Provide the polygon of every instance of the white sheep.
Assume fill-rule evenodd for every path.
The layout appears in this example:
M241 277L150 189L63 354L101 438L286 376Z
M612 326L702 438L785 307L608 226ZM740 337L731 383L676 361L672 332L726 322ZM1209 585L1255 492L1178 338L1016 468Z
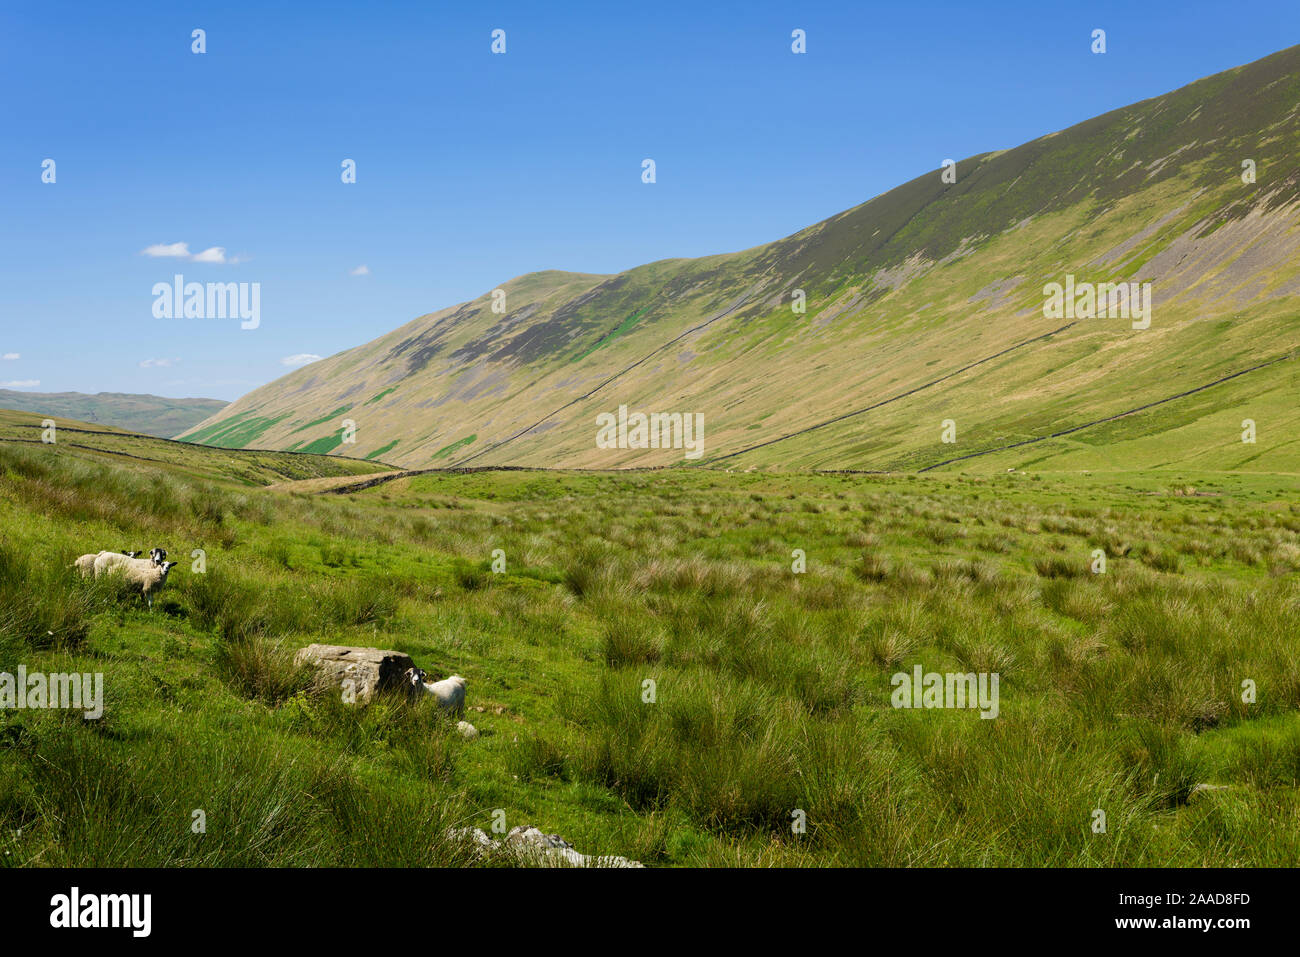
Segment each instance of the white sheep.
M96 578L102 577L109 572L129 561L148 561L152 564L151 560L146 560L131 558L121 553L111 552L100 552L93 561L93 570Z
M166 555L165 550L156 547L150 550L150 559L138 559L134 557L140 553L129 553L101 552L96 556L93 562L94 573L96 577L101 577L114 568L119 566L128 561L137 561L161 566ZM79 562L87 556L82 556Z
M418 668L409 668L405 673L406 679L414 689L433 695L436 699L440 708L458 717L463 713L466 693L466 680L458 675L453 675L441 681L429 683L424 681L426 672Z
M141 551L124 551L116 553L105 551L94 553L89 553L81 556L75 560L73 567L84 577L89 577L93 574L95 560L101 555L121 554L134 559L140 555Z
M132 559L125 556L115 556L111 555L96 558L95 567L96 578L121 571L127 583L133 587L138 587L152 609L152 594L162 588L170 570L177 562L157 562L152 559ZM122 558L116 562L115 558Z

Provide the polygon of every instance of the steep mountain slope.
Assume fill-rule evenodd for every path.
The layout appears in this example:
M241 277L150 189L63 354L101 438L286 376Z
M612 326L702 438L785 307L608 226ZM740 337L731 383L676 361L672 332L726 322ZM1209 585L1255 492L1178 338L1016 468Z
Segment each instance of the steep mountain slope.
M545 271L505 282L504 312L494 312L492 294L414 320L388 335L292 373L245 396L185 435L210 444L339 452L414 467L466 464L619 467L683 464L837 469L1196 467L1289 472L1300 470L1300 376L1293 356L1300 321L1300 46L1019 146L960 161L955 184L933 170L875 199L777 242L728 255L656 262L609 277ZM599 448L596 417L622 405L636 412L700 413L704 455L685 460L682 449ZM1046 284L1150 282L1150 327L1137 329L1129 318L1045 317ZM356 424L355 444L342 444L344 419ZM806 296L806 313L791 308L798 289ZM1249 418L1256 441L1242 442Z
M229 404L221 400L201 398L169 398L146 394L101 393L91 394L71 392L57 393L40 393L0 390L0 408L31 412L49 416L74 419L164 438L170 438L190 429L225 408Z

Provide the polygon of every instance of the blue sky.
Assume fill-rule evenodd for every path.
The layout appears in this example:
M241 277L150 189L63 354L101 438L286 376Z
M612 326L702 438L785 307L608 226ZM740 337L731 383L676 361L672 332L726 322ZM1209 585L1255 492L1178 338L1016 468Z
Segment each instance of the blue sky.
M426 3L8 4L0 14L0 218L0 357L0 387L36 382L33 391L124 391L232 399L288 371L286 356L334 354L441 307L480 295L518 274L545 268L611 273L657 259L732 251L780 238L956 158L1010 146L1285 48L1300 38L1300 3L1020 3L435 3ZM180 272L191 282L260 282L261 324L241 331L237 320L154 318L152 286ZM178 243L240 262L210 263L142 255L151 246ZM1107 54L1090 53L1092 29L1107 30ZM340 182L342 160L357 161L357 183ZM794 28L806 30L807 54L790 52ZM641 183L641 161L656 160L657 183ZM506 54L489 50L494 28L506 30ZM207 53L191 53L193 29L205 29ZM56 183L40 182L45 158L56 161Z

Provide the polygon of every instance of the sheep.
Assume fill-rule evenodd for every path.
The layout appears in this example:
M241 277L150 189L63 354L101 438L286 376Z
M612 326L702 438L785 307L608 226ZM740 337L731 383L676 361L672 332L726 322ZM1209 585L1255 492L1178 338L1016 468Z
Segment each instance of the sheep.
M96 577L101 577L109 571L127 561L136 561L161 566L166 555L166 550L156 547L150 550L150 559L137 559L138 552L130 555L122 553L104 552L99 553L93 561L94 573ZM79 562L86 557L82 556Z
M453 675L441 681L429 683L424 681L426 673L420 668L409 668L403 675L415 692L422 690L435 697L440 708L459 718L463 713L466 691L466 680L458 675Z
M162 588L166 581L169 571L177 562L166 562L158 563L151 559L129 559L122 555L123 561L108 561L101 566L102 555L96 562L95 569L97 577L121 571L128 584L134 588L138 587L152 609L152 594Z
M73 566L80 573L83 578L92 576L95 560L101 555L121 554L131 558L136 558L142 553L138 551L128 551L124 550L118 553L103 551L96 553L88 553L77 558Z
M407 688L413 698L418 696L419 692L423 690L426 673L423 669L413 667L407 669L403 674L403 681Z
M424 684L424 689L435 696L440 707L457 717L463 714L466 694L466 679L458 675L453 675L441 681Z
M94 558L93 565L94 576L98 578L129 561L149 561L136 558L131 558L121 553L109 552L101 552Z

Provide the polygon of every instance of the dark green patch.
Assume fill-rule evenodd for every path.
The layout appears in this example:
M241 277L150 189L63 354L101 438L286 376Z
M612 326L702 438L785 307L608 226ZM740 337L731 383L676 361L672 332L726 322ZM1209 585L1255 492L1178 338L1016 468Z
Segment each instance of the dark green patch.
M444 459L459 449L464 447L476 441L477 435L475 434L470 436L463 438L444 447L436 452L432 457L435 459Z
M367 460L372 460L390 451L399 443L400 439L394 439L393 441L368 453L364 458Z
M300 450L305 453L328 454L342 444L342 430L338 432L332 433L314 440Z
M293 429L290 434L295 434L317 425L322 424L348 411L353 407L351 403L340 407L325 415L312 421Z

